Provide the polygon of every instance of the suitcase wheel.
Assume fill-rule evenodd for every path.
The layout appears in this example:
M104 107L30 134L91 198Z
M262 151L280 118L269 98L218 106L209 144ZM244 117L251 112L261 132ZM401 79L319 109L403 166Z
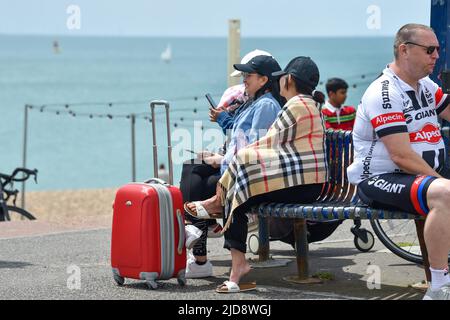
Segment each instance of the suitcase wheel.
M259 253L259 236L255 234L252 234L248 239L247 246L248 244L249 251L255 255L258 255Z
M125 282L125 281L124 277L120 276L120 274L118 270L118 269L113 268L112 270L114 279L117 284L117 285L122 286Z
M146 286L147 284L148 289L152 290L156 290L158 287L157 283L154 281L146 281Z
M126 280L122 277L116 274L114 274L114 279L117 284L117 285L121 286L124 285L125 281Z
M187 282L185 277L179 277L178 279L177 277L178 284L181 286L185 286Z

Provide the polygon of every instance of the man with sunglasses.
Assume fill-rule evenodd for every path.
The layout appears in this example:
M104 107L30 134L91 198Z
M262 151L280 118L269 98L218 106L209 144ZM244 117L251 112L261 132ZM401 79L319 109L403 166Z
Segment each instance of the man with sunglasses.
M444 142L440 132L439 117L450 121L450 97L443 93L442 89L428 77L433 71L439 55L439 42L433 30L426 25L409 24L402 27L395 37L394 52L395 59L367 89L358 108L353 134L355 155L353 164L348 168L349 182L358 185L358 195L362 201L373 207L380 208L401 210L426 217L424 236L428 251L432 280L424 299L429 300L450 300L450 279L448 273L448 256L450 249L450 211L447 206L450 195L450 181L441 177L440 172L444 168L445 154Z

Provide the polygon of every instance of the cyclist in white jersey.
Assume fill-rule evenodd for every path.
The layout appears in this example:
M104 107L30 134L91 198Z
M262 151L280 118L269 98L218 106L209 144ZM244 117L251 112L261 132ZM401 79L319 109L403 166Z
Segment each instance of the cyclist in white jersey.
M450 278L448 274L448 256L450 249L450 211L447 203L450 198L450 181L439 175L445 160L445 148L437 116L450 121L450 97L443 93L442 89L427 77L432 73L439 55L439 42L432 29L423 25L409 24L402 27L397 33L394 46L395 60L384 70L382 75L369 86L364 95L358 108L353 132L354 154L354 161L348 169L348 176L351 183L358 185L358 194L361 200L373 207L402 210L427 217L424 234L429 255L432 277L431 285L423 299L443 299L450 300Z
M445 159L445 147L440 132L440 127L437 116L447 108L446 97L436 83L432 82L428 77L418 80L418 93L401 79L397 77L388 66L381 76L369 86L363 97L357 113L358 122L354 125L353 137L356 148L355 161L349 170L349 180L355 184L377 174L400 171L400 169L390 157L387 149L380 138L397 133L408 133L410 137L411 147L417 153L427 162L429 166L439 172L443 167Z

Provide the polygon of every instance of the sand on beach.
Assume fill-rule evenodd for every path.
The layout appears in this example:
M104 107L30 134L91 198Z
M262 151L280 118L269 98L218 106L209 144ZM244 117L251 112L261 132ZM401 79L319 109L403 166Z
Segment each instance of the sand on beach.
M26 197L25 208L30 212L40 221L66 227L81 228L102 228L111 227L112 219L112 206L116 192L118 188L111 188L109 189L75 190L53 191L41 191L27 192ZM16 203L20 205L20 193Z

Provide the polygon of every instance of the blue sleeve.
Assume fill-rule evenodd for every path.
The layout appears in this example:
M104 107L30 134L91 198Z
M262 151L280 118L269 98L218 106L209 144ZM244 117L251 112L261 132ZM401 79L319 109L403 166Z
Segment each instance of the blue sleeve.
M225 135L227 130L232 128L234 121L234 117L233 117L227 112L223 112L221 113L220 113L217 119L217 122L222 129Z
M252 143L259 139L266 134L267 131L274 122L276 120L277 116L281 109L278 103L277 103L271 99L265 99L260 101L255 109L255 112L253 117L251 131L249 135L249 143Z

